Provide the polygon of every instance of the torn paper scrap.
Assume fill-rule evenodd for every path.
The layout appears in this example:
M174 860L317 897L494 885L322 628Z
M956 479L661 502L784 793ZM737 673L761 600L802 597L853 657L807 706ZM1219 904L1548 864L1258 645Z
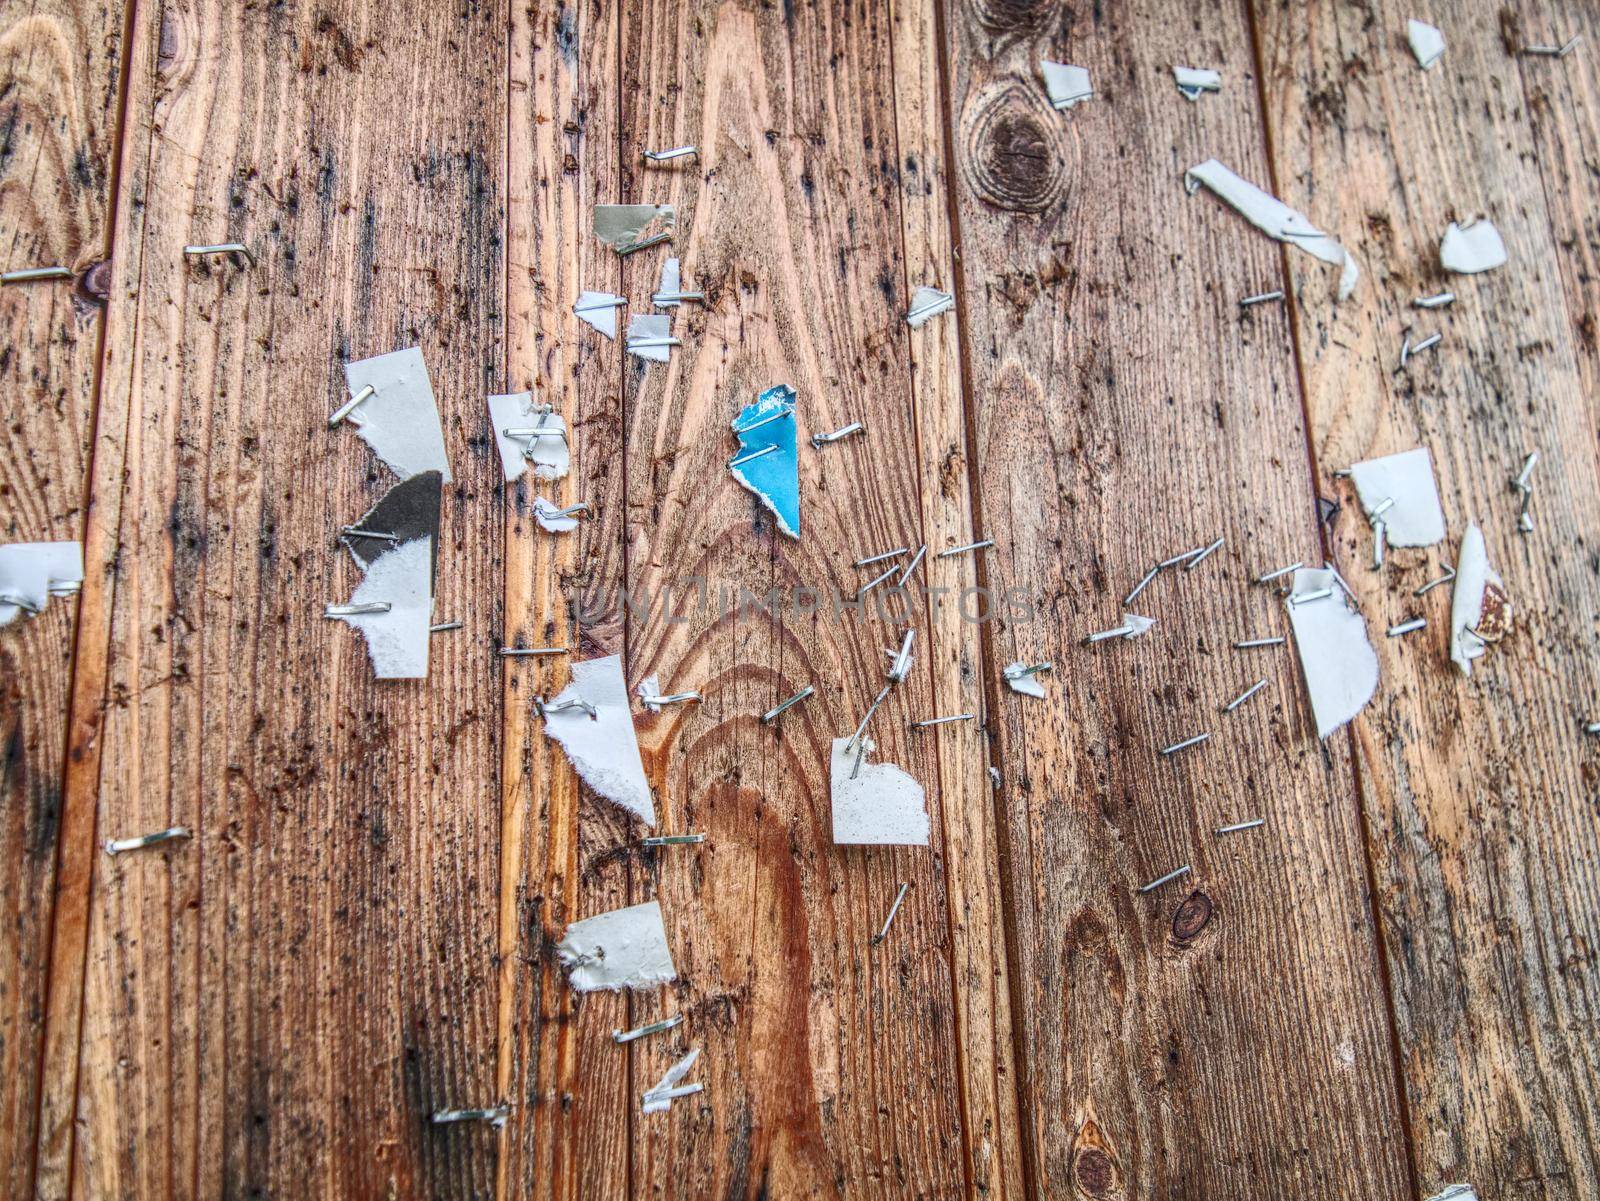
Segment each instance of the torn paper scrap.
M1155 619L1125 612L1122 615L1122 626L1127 632L1122 636L1127 639L1137 638L1148 632L1156 623Z
M437 470L420 473L397 483L351 527L341 531L341 537L355 562L365 571L388 550L403 543L423 538L430 539L432 546L429 589L431 594L437 570L437 555L442 487L442 476Z
M572 309L575 315L608 338L614 341L618 331L618 309L625 303L624 298L605 292L583 291Z
M350 599L351 607L386 602L388 611L339 615L340 619L359 629L364 636L376 679L418 679L427 677L428 669L432 598L433 538L423 536L382 551L368 566L365 577Z
M798 504L798 459L796 446L795 391L791 386L779 384L765 390L732 421L731 427L739 439L739 451L729 462L730 471L741 485L755 494L774 515L782 532L797 540L800 535L800 518Z
M652 298L652 303L661 308L674 308L680 306L682 301L676 298L682 291L680 259L670 256L663 263L658 289Z
M570 968L569 985L579 992L649 988L675 980L676 972L666 935L660 903L652 901L599 914L570 924L556 949L562 965Z
M673 340L671 336L671 316L664 314L635 314L630 319L627 336L626 349L632 355L650 361L662 363L668 362Z
M1426 1201L1479 1201L1478 1195L1472 1185L1464 1183L1449 1184L1441 1191L1429 1197Z
M1214 158L1189 169L1185 175L1185 189L1191 195L1203 184L1262 232L1280 241L1287 242L1323 261L1342 268L1336 297L1342 301L1351 294L1359 277L1359 268L1355 260L1335 238L1316 229L1305 216L1240 177Z
M415 347L345 364L346 383L353 397L370 385L376 390L348 418L373 451L403 479L425 471L440 471L444 483L451 482L439 412L421 350Z
M1349 469L1361 503L1369 518L1385 522L1385 540L1389 546L1418 547L1434 545L1445 537L1445 524L1428 448L1416 449L1356 463ZM1389 502L1380 514L1374 512Z
M1509 632L1512 610L1500 576L1489 564L1482 532L1475 523L1469 521L1458 552L1451 608L1451 658L1469 678L1473 661L1485 654L1489 644L1497 642Z
M1037 672L1031 672L1027 670L1028 665L1019 660L1007 665L1003 671L1003 676L1012 691L1024 695L1043 699L1046 694Z
M1480 219L1464 227L1452 222L1448 227L1441 241L1439 252L1441 266L1452 273L1465 274L1479 273L1500 267L1507 261L1508 255L1502 239L1495 226L1486 219Z
M656 823L650 787L642 763L620 656L615 655L572 663L572 683L546 705L546 732L560 743L579 775L596 793L640 818L648 828ZM594 709L595 717L578 708L560 709L562 702L581 701Z
M532 508L535 519L543 530L550 533L567 533L576 528L579 522L576 514L567 514L559 507L547 498L539 496L532 503Z
M851 737L832 740L831 785L833 842L844 845L928 845L929 823L923 788L898 766L886 763L874 764L866 761L875 749L873 740L863 736L859 742Z
M81 542L73 541L49 541L0 545L0 626L7 625L23 613L38 614L44 610L51 595L77 591L84 578Z
M1192 102L1197 101L1204 92L1219 92L1222 80L1221 73L1215 70L1176 66L1172 68L1177 89Z
M668 1110L675 1097L689 1094L690 1089L696 1093L702 1090L702 1085L679 1087L682 1081L698 1059L700 1052L699 1048L695 1048L671 1066L654 1086L642 1095L642 1113L647 1114Z
M908 325L915 328L924 324L935 316L954 307L954 298L952 294L929 286L919 286L914 294L911 306L906 317Z
M1407 35L1410 47L1420 67L1425 70L1430 68L1440 59L1445 49L1445 41L1443 35L1437 28L1415 19L1409 19L1407 23Z
M1093 96L1093 91L1088 70L1079 66L1069 65L1041 59L1040 64L1050 102L1055 109L1064 111Z
M1369 702L1378 682L1378 660L1367 636L1366 624L1360 613L1349 606L1344 589L1333 570L1301 568L1295 572L1292 592L1286 604L1320 740L1351 720ZM1329 595L1295 604L1295 598L1325 591Z
M597 205L594 210L593 226L595 235L604 243L611 246L622 256L652 245L671 240L675 230L675 211L672 205Z
M560 415L534 404L531 391L522 393L490 396L487 401L490 419L501 458L505 481L519 479L526 468L531 466L534 479L549 481L564 478L570 470L570 454L565 421Z

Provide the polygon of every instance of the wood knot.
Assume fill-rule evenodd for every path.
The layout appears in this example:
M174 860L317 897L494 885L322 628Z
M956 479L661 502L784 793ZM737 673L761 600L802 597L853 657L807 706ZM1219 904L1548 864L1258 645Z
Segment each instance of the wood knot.
M1014 79L975 99L964 119L962 162L970 185L979 197L1001 209L1022 212L1042 212L1059 202L1066 189L1066 161L1060 124L1040 92L1032 92Z
M1214 913L1214 904L1208 896L1197 890L1190 895L1178 908L1172 920L1172 938L1179 943L1187 943L1193 940L1205 929Z
M1084 1195L1096 1198L1108 1196L1120 1190L1120 1175L1115 1154L1095 1121L1091 1118L1083 1123L1074 1140L1071 1168L1072 1177L1077 1190Z
M1006 34L1037 35L1046 32L1054 22L1061 10L1063 0L968 0L967 6L973 18L983 27L994 32Z

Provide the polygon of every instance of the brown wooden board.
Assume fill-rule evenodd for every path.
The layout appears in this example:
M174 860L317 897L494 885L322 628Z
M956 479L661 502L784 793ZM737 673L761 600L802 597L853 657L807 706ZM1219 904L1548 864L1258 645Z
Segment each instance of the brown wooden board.
M112 217L111 199L116 160L123 4L98 0L0 4L0 271L58 266L77 272L77 278L0 288L0 390L6 426L0 444L0 543L82 539L100 348L102 304ZM36 618L18 620L0 632L0 947L0 1194L31 1195L51 928L61 817L66 724L77 613L77 600L59 596Z
M88 929L57 938L49 1075L64 1097L80 1096L47 1112L40 1192L86 1196L484 1195L494 1187L494 1133L480 1126L431 1127L430 1113L494 1096L500 738L501 523L494 518L499 459L485 433L484 394L503 382L507 6L423 6L340 2L296 10L199 1L139 7L131 44L129 124L139 131L124 157L83 604L84 638L110 650L109 660L79 659L67 800L76 845L183 823L194 840L112 859L94 851ZM342 361L416 344L426 355L456 479L445 491L435 613L466 628L436 637L429 683L375 683L359 634L321 616L322 605L347 598L359 573L334 538L394 481L349 427L329 431L326 418L345 398ZM256 261L184 260L185 244L239 239ZM76 1037L79 1012L65 997L74 970L84 981L79 1062L58 1052Z
M534 391L537 402L553 404L568 423L573 469L555 485L525 478L505 486L507 643L523 646L566 646L581 658L624 652L621 620L596 620L622 588L624 511L621 348L573 315L580 290L619 292L621 270L617 256L591 235L594 204L615 201L618 188L617 8L608 4L512 6L508 264L508 388ZM553 949L569 923L629 903L629 844L638 834L615 807L579 785L560 747L546 737L531 703L566 686L566 660L509 660L503 702L505 806L502 845L500 1092L516 1106L506 1128L499 1197L623 1197L629 1181L630 1052L612 1043L611 1030L628 1026L629 1001L600 992L581 999L568 988ZM585 501L591 508L576 532L558 536L544 533L529 508L539 494L564 506Z
M1240 313L1240 298L1282 285L1280 249L1208 196L1184 196L1183 170L1214 155L1255 180L1266 178L1249 33L1241 11L1184 15L1154 3L1085 8L975 3L949 5L950 110L957 167L955 201L980 526L1000 544L985 560L989 587L1025 589L1033 611L988 629L1007 847L1024 1132L1036 1190L1053 1195L1272 1198L1298 1194L1397 1198L1406 1194L1405 1151L1365 888L1360 826L1345 737L1319 747L1290 648L1235 652L1233 640L1287 630L1279 600L1251 578L1297 559L1317 560L1317 539L1291 339L1281 306ZM1160 623L1139 641L1079 645L1086 633L1118 626L1125 596L1153 563L1221 536L1228 543L1193 572L1164 572L1129 608ZM1067 113L1050 109L1038 67L1040 57L1087 66L1096 95ZM994 674L1009 661L1053 662L1042 700L1013 695ZM1219 68L1224 91L1192 105L1173 86L1173 63ZM1258 677L1268 688L1230 716L1218 710ZM1215 826L1264 816L1266 829L1218 839ZM1165 759L1160 748L1204 731L1212 742ZM1144 895L1138 887L1186 863L1190 876Z
M1593 668L1600 593L1591 549L1600 537L1592 385L1593 233L1592 175L1575 140L1595 125L1592 61L1516 58L1512 50L1592 28L1593 6L1523 15L1464 4L1438 5L1431 16L1448 40L1443 61L1423 73L1405 43L1406 7L1380 3L1361 13L1334 6L1258 6L1257 23L1276 179L1289 198L1351 242L1369 270L1357 303L1336 309L1309 300L1295 310L1320 487L1347 500L1333 547L1374 626L1425 615L1427 630L1380 645L1381 693L1354 729L1417 1175L1423 1196L1454 1180L1472 1182L1483 1197L1567 1199L1596 1195L1600 1061L1596 1058L1597 924L1596 743L1582 728L1600 709ZM1393 552L1384 573L1370 571L1371 530L1333 470L1419 444L1431 449L1449 532L1438 548ZM1453 559L1466 521L1477 519L1516 611L1514 632L1464 679L1448 658L1450 589L1410 595ZM1445 276L1436 252L1448 221L1494 220L1510 253L1506 267L1480 276ZM1531 534L1517 533L1518 498L1509 485L1531 449L1539 449ZM1437 331L1444 342L1397 371L1400 342ZM1449 310L1417 311L1411 299L1448 288L1459 297ZM1296 293L1316 295L1319 271L1291 258Z
M622 27L624 200L676 203L680 227L672 249L708 303L680 310L672 329L685 343L666 366L627 362L628 584L647 608L629 616L630 681L656 674L667 691L700 690L705 701L640 723L666 829L705 831L704 846L661 853L648 888L661 897L683 980L663 1006L641 1005L640 1019L682 1008L689 1021L635 1052L634 1082L643 1088L690 1046L702 1048L695 1075L706 1091L634 1123L634 1195L950 1195L967 1190L957 1001L945 858L968 850L945 836L948 804L970 804L970 766L941 775L941 744L980 749L970 731L910 734L907 723L954 699L961 647L943 645L920 600L909 616L917 636L914 671L884 702L869 728L880 761L897 764L925 785L934 838L929 850L833 846L828 771L831 739L851 735L880 689L907 622L833 608L871 577L850 567L855 558L948 535L960 514L929 525L920 496L933 471L922 461L912 379L893 100L893 34L885 7L796 6L759 8L659 2L626 8ZM726 467L737 446L728 424L763 389L783 382L797 389L802 531L790 540ZM630 256L623 277L634 304L654 288L665 249ZM645 167L641 152L695 143L700 159ZM808 435L862 420L867 434L814 449ZM759 715L809 684L817 695L764 726ZM911 889L884 943L872 945L902 881Z

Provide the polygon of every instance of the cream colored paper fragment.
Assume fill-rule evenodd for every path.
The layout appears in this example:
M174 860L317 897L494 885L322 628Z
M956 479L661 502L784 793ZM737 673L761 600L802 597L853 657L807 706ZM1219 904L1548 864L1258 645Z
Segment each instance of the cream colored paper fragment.
M663 915L658 902L652 901L599 914L570 924L556 949L563 965L570 968L569 983L577 992L651 988L675 980L676 971L666 937Z

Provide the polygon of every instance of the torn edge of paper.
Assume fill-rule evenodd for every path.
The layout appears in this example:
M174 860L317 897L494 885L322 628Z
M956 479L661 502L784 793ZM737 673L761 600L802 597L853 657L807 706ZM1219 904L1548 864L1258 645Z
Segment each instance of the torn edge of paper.
M1407 24L1407 36L1410 47L1420 68L1427 70L1437 63L1445 51L1445 40L1441 32L1436 27L1415 19L1408 19Z
M1173 65L1172 70L1177 90L1192 102L1196 102L1204 92L1219 92L1222 84L1221 72L1210 69L1202 69Z
M1465 676L1471 677L1473 661L1483 656L1489 644L1500 640L1509 630L1512 609L1500 576L1490 565L1482 532L1475 522L1469 522L1463 535L1457 557L1451 605L1451 657Z
M428 675L429 650L432 607L433 538L422 536L384 551L368 564L365 576L349 600L351 605L386 603L391 607L385 612L348 614L338 617L362 632L377 679L421 679Z
M609 339L616 340L618 328L618 312L625 298L604 292L583 291L572 309L574 314Z
M644 360L661 363L669 363L671 347L664 342L671 337L671 316L667 314L634 314L630 319L627 334L626 348L628 353Z
M1435 545L1445 537L1446 529L1429 450L1420 448L1355 463L1350 469L1351 478L1369 520L1382 520L1385 525L1385 541L1389 546L1418 547ZM1374 511L1386 501L1393 501L1381 514Z
M421 349L413 347L345 364L346 383L352 397L370 385L376 390L347 419L378 456L402 479L427 471L440 471L444 483L451 482L440 416Z
M531 507L536 521L544 531L557 534L572 532L578 525L580 519L574 514L562 515L562 508L543 496L534 497Z
M895 764L867 762L875 747L873 740L864 736L858 741L850 737L833 739L830 769L833 842L840 845L928 845L930 824L922 785Z
M596 205L593 212L593 231L600 241L612 247L621 255L670 239L674 236L676 220L674 205L639 205Z
M532 391L513 394L492 395L487 398L488 410L506 481L515 481L530 467L535 480L554 481L565 477L570 472L570 451L565 420L560 414L544 411L534 405ZM505 429L535 429L543 431L537 435L506 436Z
M0 595L24 603L18 604L10 600L0 600L0 626L7 625L24 612L42 614L52 593L76 591L84 579L82 547L79 541L62 540L0 545Z
M1040 59L1040 66L1050 104L1059 111L1065 111L1094 96L1089 71L1083 67Z
M1429 1197L1426 1201L1479 1201L1478 1194L1472 1185L1465 1183L1456 1183L1445 1186L1443 1190Z
M663 263L657 291L652 298L652 303L659 308L675 308L681 306L682 301L675 299L655 299L659 296L670 296L682 292L680 259L670 256Z
M800 535L799 491L796 418L795 414L796 392L791 386L780 384L764 390L753 403L744 407L730 424L739 439L739 450L729 462L729 470L740 485L756 495L777 520L780 530L789 537L798 539ZM777 449L754 458L755 453L773 445ZM775 420L765 420L781 413L787 413L786 417Z
M672 982L677 975L666 936L662 911L656 900L595 915L570 924L556 948L561 963L570 969L569 984L578 991L645 989Z
M1288 243L1328 264L1340 266L1341 272L1336 295L1341 302L1352 294L1360 274L1356 260L1337 239L1317 229L1305 216L1239 176L1213 158L1189 169L1184 176L1185 191L1191 195L1204 185L1262 232L1279 241Z
M1506 263L1508 256L1504 243L1497 229L1489 220L1482 218L1465 226L1451 222L1441 240L1439 251L1440 264L1447 271L1458 274L1475 274L1498 268Z
M1037 677L1037 673L1029 673L1024 670L1028 665L1019 660L1008 664L1003 671L1003 677L1013 692L1032 697L1044 698L1046 694L1042 684Z
M1302 568L1294 573L1291 595L1285 602L1320 740L1326 737L1355 717L1374 694L1379 676L1378 658L1370 643L1364 617L1350 606L1345 588L1334 570ZM1326 590L1331 595L1297 604L1292 598Z
M696 1047L669 1067L657 1083L642 1095L642 1115L668 1110L673 1102L671 1092L677 1088L696 1062L701 1050Z
M920 327L934 317L953 308L955 301L952 294L930 286L923 285L918 287L913 297L911 306L906 315L907 324L913 328Z
M649 782L643 767L620 655L573 662L571 684L546 705L545 731L560 743L578 774L596 793L638 817L648 827L653 828L656 821ZM595 710L595 717L580 709L559 709L560 703L574 700L584 702Z

